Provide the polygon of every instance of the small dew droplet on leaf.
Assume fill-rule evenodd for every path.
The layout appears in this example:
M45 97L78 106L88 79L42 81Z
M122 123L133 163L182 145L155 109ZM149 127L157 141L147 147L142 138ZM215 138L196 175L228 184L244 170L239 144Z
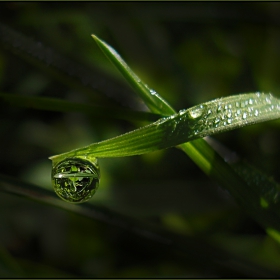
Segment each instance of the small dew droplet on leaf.
M198 106L197 106L191 109L190 110L188 113L191 118L194 119L201 117L205 110L205 106L204 105L200 105Z

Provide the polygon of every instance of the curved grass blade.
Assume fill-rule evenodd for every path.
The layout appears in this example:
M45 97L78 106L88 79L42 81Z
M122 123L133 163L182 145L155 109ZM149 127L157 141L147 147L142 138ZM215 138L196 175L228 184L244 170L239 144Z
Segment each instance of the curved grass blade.
M275 119L280 117L280 100L274 97L270 94L258 93L253 93L249 94L245 94L216 99L193 107L186 110L182 110L178 113L159 120L151 124L114 138L100 142L59 155L51 157L52 160L59 161L67 157L74 156L117 157L137 155L171 147L199 138L237 128L247 125L269 120Z
M277 239L280 231L279 214L279 204L274 199L270 200L269 207L265 208L266 204L263 200L263 190L261 193L262 184L255 186L251 177L247 180L231 165L227 164L203 138L184 143L179 146L202 170L212 178L221 184L251 216L263 226L271 236L277 235ZM240 100L235 100L235 105L233 102L236 97L229 97L229 103L224 103L225 99L219 101L223 101L214 108L207 107L208 117L201 119L200 113L206 114L204 104L192 108L191 117L200 121L193 124L197 124L197 136L204 137L205 129L200 129L200 124L206 124L209 133L220 132L252 123L273 119L278 117L279 113L279 101L271 96L257 93L252 99L247 95L248 99ZM118 59L119 55L115 52L113 48L109 47L103 42L95 37L96 41L111 60L146 103L150 103L150 109L154 112L163 112L163 107L167 115L172 115L169 119L173 119L177 116L174 111L158 94L154 95L149 93L148 87L137 87L137 77L122 59ZM267 193L273 193L273 198L278 191L278 187L271 183ZM98 143L93 145L93 149L104 148L109 143L105 141L98 147ZM120 153L124 152L125 148L122 146L115 147ZM55 161L67 154L51 157ZM217 113L215 119L210 117L213 112ZM176 124L170 131L174 134ZM259 102L254 101L255 97L260 98ZM164 124L168 119L163 120L158 121ZM117 141L126 139L118 137ZM183 115L187 110L179 112ZM107 141L115 141L113 138ZM253 187L256 191L251 191ZM254 178L254 172L251 173ZM141 134L137 136L141 138ZM147 141L150 141L148 136ZM255 105L261 105L260 107Z
M156 121L161 115L148 112L135 111L128 109L124 108L103 106L91 104L75 103L55 98L40 97L11 94L0 93L0 102L9 104L21 107L52 111L65 112L79 112L104 118L109 118L120 119L130 121ZM106 114L103 113L106 111Z
M279 100L275 99L271 95L267 95L256 93L256 95L242 95L229 97L220 100L220 102L213 104L216 100L197 106L185 111L194 118L199 118L198 122L190 123L190 130L180 125L172 130L171 128L172 137L176 133L176 129L185 129L185 133L189 133L189 140L191 140L196 136L201 137L224 131L257 122L271 119L278 118L279 114ZM237 169L232 173L232 168L223 161L215 152L211 146L202 139L197 140L181 144L179 147L187 154L191 157L194 162L207 174L216 179L224 186L233 193L235 198L240 197L236 200L243 200L228 181L232 181L236 180L236 183L246 188L247 184L253 186L254 190L260 190L253 178L256 175L255 172L247 172L252 175L247 181L239 180L241 175ZM137 77L133 72L119 56L115 50L99 39L94 36L93 37L109 59L121 72L130 84L137 84L137 79L133 81L133 77ZM145 100L146 95L153 100L154 104L158 105L157 110L161 111L167 102L162 99L158 94L156 96L150 95L144 90L136 92ZM266 183L265 191L268 193L278 193L278 188L273 184L268 189ZM173 115L169 118L173 118L175 111L170 105L166 111ZM220 176L222 168L231 180L225 180L226 176ZM243 166L239 170L247 170ZM184 110L178 113L184 115ZM162 105L158 104L163 100ZM154 107L150 107L152 111ZM193 132L195 136L191 136ZM168 137L168 133L164 138ZM259 196L262 197L262 192ZM247 197L249 202L250 197Z

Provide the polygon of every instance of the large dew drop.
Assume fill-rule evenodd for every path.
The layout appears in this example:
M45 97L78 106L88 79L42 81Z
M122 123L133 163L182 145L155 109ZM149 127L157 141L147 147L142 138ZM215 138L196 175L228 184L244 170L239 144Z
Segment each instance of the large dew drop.
M55 191L58 196L65 201L72 203L81 203L86 201L90 199L95 193L99 185L99 177L100 179L99 167L97 161L93 162L80 158L68 158L58 163L58 164L52 168L52 183Z

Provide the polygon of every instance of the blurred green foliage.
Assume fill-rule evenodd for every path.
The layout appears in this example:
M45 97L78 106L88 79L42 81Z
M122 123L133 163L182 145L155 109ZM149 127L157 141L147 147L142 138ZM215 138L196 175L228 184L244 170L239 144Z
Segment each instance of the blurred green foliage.
M97 47L90 35L95 34L114 46L137 74L174 106L178 110L219 97L245 92L266 91L280 98L280 85L278 77L280 70L280 3L208 3L168 2L154 3L72 2L65 3L29 2L5 2L0 4L0 28L7 27L33 42L24 51L19 44L9 42L3 35L0 39L0 92L27 96L61 98L68 101L141 110L147 110L142 101L138 100L122 78ZM1 193L0 202L0 277L227 277L280 276L280 246L236 206L231 196L206 177L180 150L170 149L141 156L100 160L101 172L101 186L91 203L108 209L112 215L125 214L136 221L144 220L169 232L190 253L184 254L151 240L140 237L130 231L25 199ZM112 137L136 128L146 122L112 119L105 118L78 113L45 111L11 106L2 101L0 108L1 147L0 152L1 173L51 190L49 156ZM247 160L279 181L279 121L274 121L221 134L214 137ZM219 260L219 250L229 254L227 259ZM242 259L253 265L242 265ZM57 58L51 60L48 52ZM41 57L37 52L42 46Z

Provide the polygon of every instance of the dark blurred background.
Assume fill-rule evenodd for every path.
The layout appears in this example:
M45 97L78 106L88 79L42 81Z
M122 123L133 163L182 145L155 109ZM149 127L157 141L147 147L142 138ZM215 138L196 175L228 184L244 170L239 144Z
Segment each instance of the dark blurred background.
M27 96L60 98L68 101L141 110L147 110L114 67L107 60L90 35L95 34L115 48L142 80L164 97L175 108L179 110L219 97L248 92L263 91L280 97L280 4L276 3L140 2L135 3L117 2L62 2L58 3L38 2L5 2L0 4L0 93L18 94ZM205 268L205 261L192 263L192 250L188 257L173 255L131 233L94 220L90 220L52 207L7 194L0 194L0 276L41 277L165 277L250 276L250 270L232 274L236 266L232 265L229 275L219 267ZM210 179L183 153L175 148L141 156L100 160L101 174L100 188L90 203L103 207L114 213L148 221L186 238L199 238L240 257L245 258L267 268L279 272L279 246L249 217L235 203L228 193ZM1 136L0 161L1 173L48 189L52 189L50 180L51 162L47 157L127 132L147 123L127 120L108 119L104 109L104 117L95 117L80 113L64 113L17 107L1 102L0 107L0 120ZM230 149L279 181L279 121L273 121L220 134L214 137ZM195 241L203 257L204 248L199 241Z

